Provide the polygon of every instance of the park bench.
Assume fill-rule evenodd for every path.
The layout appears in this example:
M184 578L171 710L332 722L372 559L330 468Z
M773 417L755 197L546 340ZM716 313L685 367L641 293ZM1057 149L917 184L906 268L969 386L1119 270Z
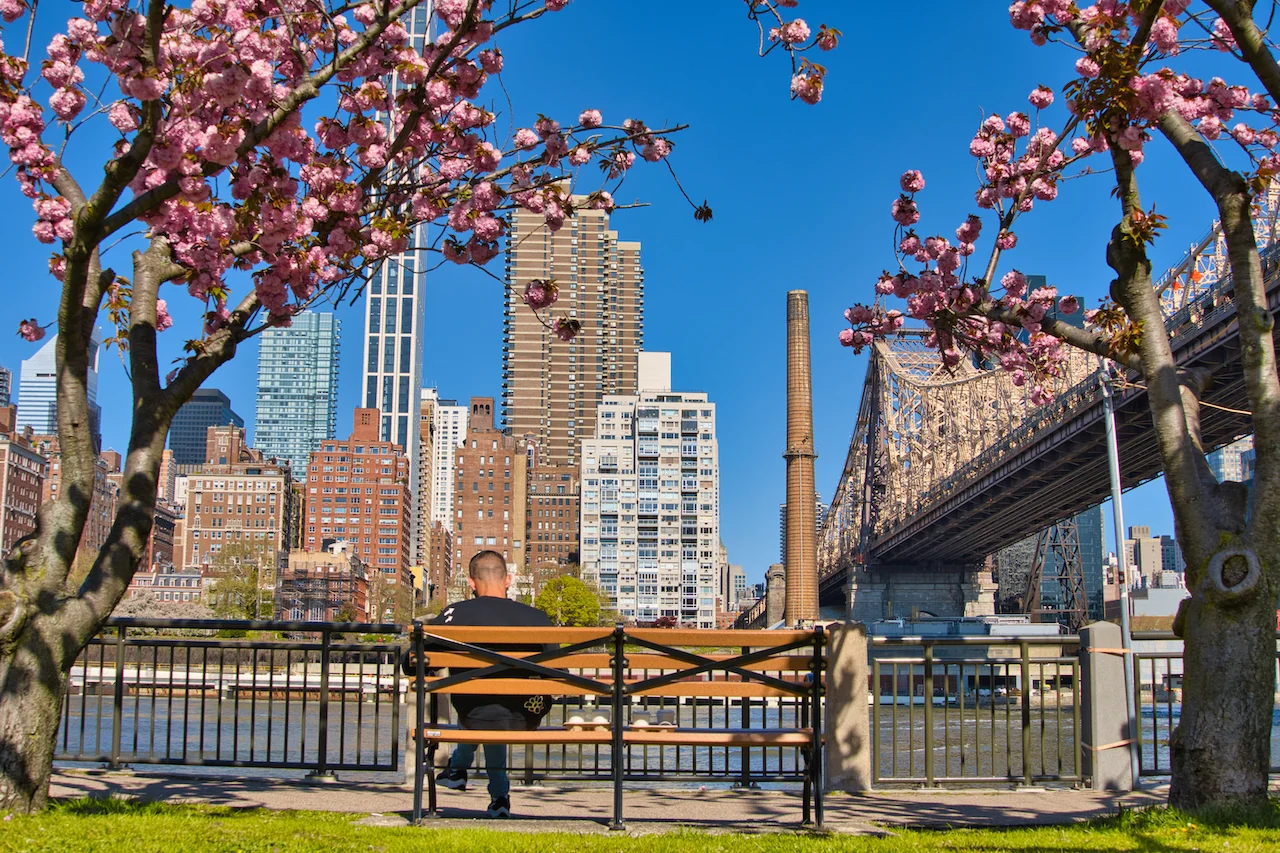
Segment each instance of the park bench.
M624 828L624 754L629 746L750 747L792 747L803 756L803 823L823 826L821 715L826 639L823 629L766 631L608 628L527 628L425 625L415 622L411 645L404 662L416 693L414 821L422 820L424 786L427 794L426 818L437 817L437 792L433 769L440 744L598 745L609 749L613 800L612 829ZM590 701L610 710L608 726L544 725L535 731L479 731L441 722L442 705L450 694L544 695ZM799 699L799 712L790 727L781 727L782 715L759 715L761 724L738 728L701 728L632 724L635 701L670 700L678 702ZM556 651L530 652L499 651L502 647L555 645Z

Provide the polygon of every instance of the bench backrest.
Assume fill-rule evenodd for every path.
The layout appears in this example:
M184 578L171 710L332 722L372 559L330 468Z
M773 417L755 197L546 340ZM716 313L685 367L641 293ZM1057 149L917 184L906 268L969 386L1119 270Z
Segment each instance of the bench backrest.
M427 692L506 695L610 696L620 674L625 695L664 697L777 697L806 695L812 691L814 673L822 673L825 638L820 630L734 631L683 629L533 628L425 625L420 637L416 631L406 669L415 674L412 649L424 648L424 673ZM501 646L541 646L559 644L557 652L501 651ZM619 667L613 658L621 646L625 665Z

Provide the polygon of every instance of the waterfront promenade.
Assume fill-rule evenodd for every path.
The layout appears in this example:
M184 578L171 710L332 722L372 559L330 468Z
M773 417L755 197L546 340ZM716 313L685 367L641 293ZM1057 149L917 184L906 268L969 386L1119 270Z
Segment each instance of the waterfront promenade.
M881 834L894 828L997 827L1071 823L1114 814L1118 809L1162 804L1168 795L1163 785L1123 794L1065 788L940 790L936 789L889 790L859 795L831 794L826 801L827 831L848 834ZM103 772L61 771L55 774L51 792L56 798L123 797L153 801L199 803L249 808L317 810L364 814L372 825L406 825L411 805L411 789L399 785L363 783L345 779L323 785L299 781L184 775L152 775ZM794 832L799 829L801 802L798 792L654 786L648 791L631 790L627 799L627 833L638 834L673 831L686 827L730 833ZM612 793L607 785L540 785L512 787L514 820L494 821L483 816L488 801L482 778L465 793L443 792L442 817L430 824L439 828L477 826L514 831L608 833Z

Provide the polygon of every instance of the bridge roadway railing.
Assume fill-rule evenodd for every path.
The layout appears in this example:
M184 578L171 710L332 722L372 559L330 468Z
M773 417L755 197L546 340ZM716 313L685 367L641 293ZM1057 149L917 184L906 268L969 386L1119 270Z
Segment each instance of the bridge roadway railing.
M322 776L335 771L404 774L404 734L412 712L401 705L409 698L398 660L409 642L405 626L295 622L116 619L86 648L71 670L55 755L59 763L218 768L265 777L303 771ZM869 653L871 764L875 784L1078 783L1082 777L1078 637L1066 635L1043 637L871 637ZM767 782L799 782L804 764L794 748L633 747L627 752L627 777L640 780L719 781L744 786ZM1168 741L1181 709L1181 643L1167 633L1136 633L1134 662L1143 775L1169 775ZM725 699L663 702L678 726L709 729L797 723L805 713L802 699L786 698ZM509 765L522 780L610 780L610 750L596 746L510 747ZM558 700L544 725L556 726L584 709ZM1280 774L1280 709L1272 731L1273 772Z
M967 485L976 471L981 471L1011 457L1035 442L1045 429L1064 420L1067 416L1091 409L1101 403L1100 370L1090 374L1043 406L1031 411L1023 423L985 448L962 470L952 474L918 495L898 513L882 516L879 527L873 538L879 539L907 523L925 507L942 502ZM1209 328L1226 321L1236 312L1234 300L1228 297L1235 285L1228 272L1188 304L1166 318L1165 325L1175 352L1189 339ZM1264 273L1268 279L1268 290L1274 289L1277 282L1276 272L1280 267L1280 243L1264 249L1261 256Z

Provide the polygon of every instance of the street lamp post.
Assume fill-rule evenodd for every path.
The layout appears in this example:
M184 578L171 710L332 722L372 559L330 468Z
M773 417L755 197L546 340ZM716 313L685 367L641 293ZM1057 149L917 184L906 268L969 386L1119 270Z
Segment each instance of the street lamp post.
M1140 777L1138 720L1135 713L1136 709L1128 587L1129 582L1123 536L1124 527L1120 473L1114 404L1114 390L1110 373L1104 364L1100 382L1104 406L1104 418L1113 513L1114 537L1116 546L1119 587L1122 642L1124 653L1124 680L1129 729L1129 750L1132 786L1137 789Z

